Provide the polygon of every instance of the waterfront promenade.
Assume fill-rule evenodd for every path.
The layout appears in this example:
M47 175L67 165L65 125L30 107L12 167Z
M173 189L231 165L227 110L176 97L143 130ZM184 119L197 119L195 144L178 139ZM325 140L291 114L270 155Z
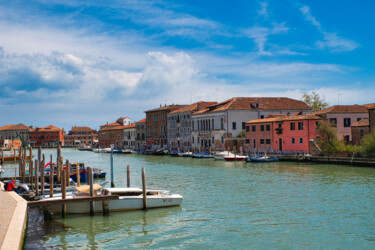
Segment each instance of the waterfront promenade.
M8 192L4 191L3 184L4 183L0 182L0 233L0 250L17 249L21 249L22 246L24 233L26 225L27 213L27 203L24 199L14 192Z

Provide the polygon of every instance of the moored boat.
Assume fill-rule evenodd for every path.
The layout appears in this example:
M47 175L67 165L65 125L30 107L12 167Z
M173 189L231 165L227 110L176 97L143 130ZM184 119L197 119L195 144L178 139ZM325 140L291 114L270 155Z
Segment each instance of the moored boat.
M139 188L104 188L98 196L103 195L119 195L118 199L108 201L108 207L110 212L117 211L126 211L143 209L143 190ZM147 189L146 193L147 203L147 208L159 208L164 207L179 206L184 198L178 194L171 194L168 190L152 189ZM81 214L90 213L90 206L89 202L80 202L76 203L68 203L66 207L67 208L66 213L71 214ZM88 196L88 186L83 186L76 188L77 192L67 197L67 199L73 199L77 197L83 197ZM94 202L94 212L102 212L103 208L101 202ZM53 212L61 212L61 205L51 205L49 209ZM98 185L94 185L94 190L97 191L100 186ZM59 196L55 198L48 198L45 200L61 199Z
M246 162L273 162L278 161L278 158L276 157L261 156L257 156L255 157L248 157L243 160Z
M247 157L248 156L233 155L229 156L225 156L224 159L224 160L229 161L242 161L246 159Z

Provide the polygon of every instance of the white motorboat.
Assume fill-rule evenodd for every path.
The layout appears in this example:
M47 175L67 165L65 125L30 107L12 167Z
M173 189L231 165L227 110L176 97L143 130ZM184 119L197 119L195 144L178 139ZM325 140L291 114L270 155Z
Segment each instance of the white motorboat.
M229 161L242 161L246 159L248 157L246 156L236 155L232 155L230 156L226 156L225 155L224 160Z
M213 156L215 160L224 160L224 157L229 156L234 156L234 154L228 151L221 151L223 152L215 153Z
M143 190L139 188L104 188L99 196L102 195L118 195L120 199L112 200L108 200L108 207L110 212L115 211L123 211L138 210L143 209ZM171 194L168 190L152 189L147 189L147 208L158 208L163 207L178 206L181 204L183 197L178 194ZM90 213L90 202L83 202L81 203L68 203L66 213L71 214L79 214ZM67 199L73 199L76 197L83 197L88 196L87 191L88 186L82 187L82 186L76 189L86 189L86 192L77 192L72 194L74 195L67 196ZM94 212L102 212L102 202L94 202ZM49 210L53 212L61 212L61 205L51 205ZM61 199L61 197L48 198L48 200L55 199ZM95 189L98 190L97 186Z

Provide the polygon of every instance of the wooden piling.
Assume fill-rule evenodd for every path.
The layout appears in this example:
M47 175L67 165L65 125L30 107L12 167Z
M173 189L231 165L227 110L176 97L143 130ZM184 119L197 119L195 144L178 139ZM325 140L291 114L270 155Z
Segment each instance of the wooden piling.
M53 191L54 175L53 160L52 153L50 156L50 182L49 180L50 188L50 196L52 199L53 195Z
M32 147L30 145L29 147L29 157L30 157L29 161L31 162L33 157ZM25 158L26 158L26 157L25 156Z
M75 163L76 169L76 173L77 187L81 186L80 185L80 176L79 163Z
M60 161L60 157L57 157L56 161L57 167L56 171L57 177L57 183L60 183L61 185L61 168Z
M16 157L15 148L13 148L13 149L14 162L16 162Z
M127 165L127 187L130 187L130 165Z
M70 165L69 160L66 160L66 165L65 163L66 169L66 186L70 187L68 186L70 186Z
M40 163L42 161L41 156L41 146L39 146L38 149L38 159Z
M146 169L142 168L142 179L143 195L143 209L147 209L147 197L146 182L145 170Z
M3 164L4 162L4 153L3 149L1 149L2 161Z
M43 159L40 164L41 176L41 194L44 195L44 191L45 177L45 158L43 153Z
M66 182L64 181L66 178L66 173L67 175L66 169L63 169L62 172L62 180L63 180L61 184L62 199L66 199ZM63 204L62 205L62 211L61 211L63 219L66 215L66 203L65 203Z
M102 200L102 205L103 215L108 215L109 213L109 201L107 200Z
M87 175L88 173L87 179L91 181L89 181L90 183L90 197L93 197L94 196L93 181L93 173L92 168L89 168L88 166L87 171ZM93 216L94 214L94 204L91 200L90 205L90 216Z
M39 160L37 159L35 159L35 183L36 191L36 195L39 196L39 166L40 168Z
M31 185L31 190L33 190L34 178L33 179L34 175L33 163L32 159L30 159L29 164L29 181Z
M13 169L15 170L15 180L17 180L17 168Z
M91 167L87 167L86 171L87 169L87 185L90 185L90 175Z

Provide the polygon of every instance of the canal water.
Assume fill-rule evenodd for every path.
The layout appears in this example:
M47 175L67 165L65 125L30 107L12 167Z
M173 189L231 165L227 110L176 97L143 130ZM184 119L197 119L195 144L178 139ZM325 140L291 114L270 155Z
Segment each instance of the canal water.
M29 213L29 224L25 249L45 248L108 249L140 248L197 249L213 248L218 249L267 249L276 248L281 249L302 248L375 249L375 169L371 168L299 163L278 162L265 164L224 162L211 159L198 159L163 156L134 155L114 155L114 174L116 187L126 186L126 166L131 165L131 186L141 187L141 168L145 167L148 187L162 188L183 194L184 199L181 207L154 209L144 211L122 212L112 213L108 216L96 215L94 217L69 215L64 220L58 217L47 223L36 209ZM64 160L84 162L86 166L101 168L108 171L106 180L110 181L110 155L67 149L62 149ZM14 174L14 165L4 165L6 174ZM56 150L42 150L48 156L53 153L55 159Z

